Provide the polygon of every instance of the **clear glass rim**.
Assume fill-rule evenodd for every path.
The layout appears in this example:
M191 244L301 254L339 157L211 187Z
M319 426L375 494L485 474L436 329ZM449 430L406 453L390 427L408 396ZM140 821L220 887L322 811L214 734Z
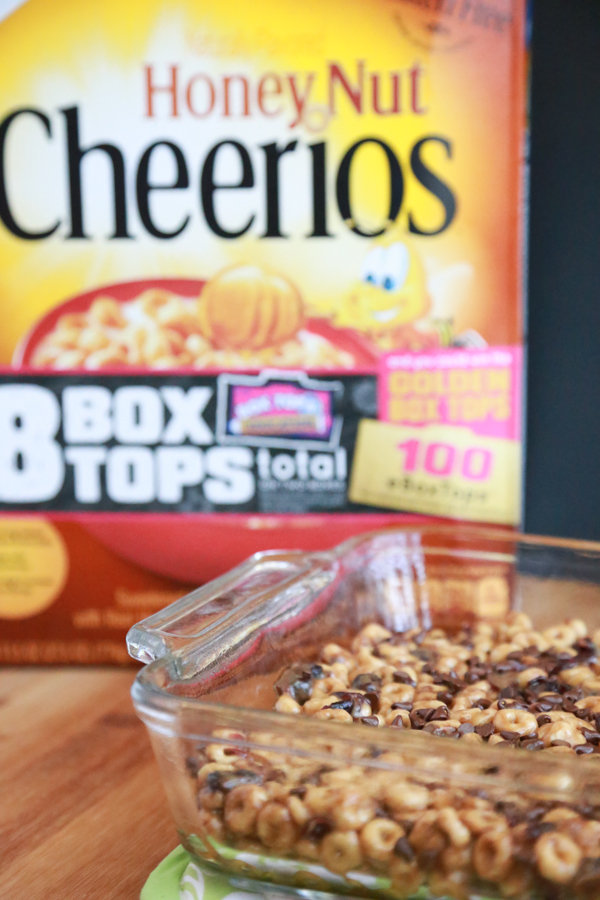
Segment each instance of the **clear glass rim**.
M272 710L263 710L234 706L201 698L182 697L160 687L154 677L173 659L168 653L139 672L132 687L132 698L137 712L148 728L160 734L188 738L192 740L218 742L213 733L215 728L267 733L288 738L289 746L282 748L285 753L306 755L307 751L294 746L294 742L302 743L312 737L317 748L325 741L339 747L367 747L380 752L403 750L438 758L448 767L466 762L482 771L500 766L502 780L536 791L536 773L551 777L560 774L568 786L556 792L570 797L574 790L585 791L588 801L590 791L600 793L600 763L561 754L543 756L479 745L460 746L460 742L442 740L433 748L430 736L416 732L366 728L360 729L339 723L310 720L303 717L301 722ZM353 537L327 552L305 556L334 563L364 542L395 534L436 535L453 538L460 544L474 538L523 547L547 547L551 549L575 551L585 557L597 557L600 564L600 542L529 535L507 529L464 523L459 525L428 523L421 525L412 523L369 532ZM498 776L481 774L463 776L470 783L499 785ZM375 758L358 764L382 768ZM476 558L487 553L473 548L471 555ZM335 762L349 764L346 756L339 755ZM451 557L457 547L441 548ZM385 768L406 771L407 768L384 764ZM503 554L503 558L515 560L515 553ZM244 738L239 745L247 747L253 743ZM251 560L263 559L269 554L257 554ZM316 759L320 751L307 754ZM329 751L326 758L336 758ZM421 775L428 769L418 769Z

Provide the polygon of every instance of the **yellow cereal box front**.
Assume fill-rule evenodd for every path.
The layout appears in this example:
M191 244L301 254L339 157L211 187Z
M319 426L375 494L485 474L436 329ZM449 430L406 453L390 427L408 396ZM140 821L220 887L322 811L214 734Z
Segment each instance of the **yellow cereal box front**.
M25 0L0 20L0 524L22 521L75 530L92 554L118 554L156 596L174 584L204 581L258 548L284 544L317 548L405 512L517 524L520 506L521 286L521 177L524 128L524 5L522 0L325 0L236 2L143 0ZM68 572L30 624L73 602L74 582ZM110 640L104 613L87 615L97 642ZM16 628L14 589L6 587L9 625ZM109 606L123 585L112 562ZM14 571L11 580L27 593L25 574ZM67 643L78 635L71 615Z

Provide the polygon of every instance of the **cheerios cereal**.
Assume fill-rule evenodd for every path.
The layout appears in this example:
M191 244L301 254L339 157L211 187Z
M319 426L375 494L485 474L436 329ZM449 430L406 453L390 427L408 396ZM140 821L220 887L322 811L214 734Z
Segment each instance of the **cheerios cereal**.
M216 766L202 749L192 773L198 784L197 802L207 836L235 843L241 835L260 851L316 860L337 876L357 871L385 874L397 895L408 896L425 883L433 894L466 899L472 891L519 898L596 897L600 888L600 808L538 797L505 796L413 775L402 776L354 765L343 768L297 759L284 764L275 753L248 752L228 757L228 766ZM318 657L289 667L277 678L275 709L286 715L315 717L358 727L389 729L399 734L414 730L447 740L492 745L517 753L566 754L600 760L600 695L596 694L598 651L583 622L577 619L537 632L525 614L511 614L501 624L477 624L452 635L439 628L394 633L375 623L365 625L346 648L328 642Z
M255 333L225 333L225 323L231 331L237 320L229 316L221 322L214 311L222 309L214 300L218 285L211 287L206 303L183 297L162 289L148 289L132 300L122 303L109 296L96 298L86 313L63 315L36 349L32 360L34 367L58 369L82 368L96 370L120 367L139 367L159 370L180 368L245 370L271 366L283 368L352 369L355 364L354 357L324 337L301 326L301 315L295 310L286 329L272 313L272 323L263 312L262 336ZM249 296L244 295L244 307L249 308Z

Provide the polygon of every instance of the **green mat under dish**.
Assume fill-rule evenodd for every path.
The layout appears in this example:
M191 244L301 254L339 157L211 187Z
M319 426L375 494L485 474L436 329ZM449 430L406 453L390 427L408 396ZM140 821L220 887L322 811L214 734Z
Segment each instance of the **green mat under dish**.
M256 900L264 895L240 890L233 885L227 876L216 873L200 867L197 861L180 845L166 857L151 874L142 890L140 900L222 900L230 896L232 900Z

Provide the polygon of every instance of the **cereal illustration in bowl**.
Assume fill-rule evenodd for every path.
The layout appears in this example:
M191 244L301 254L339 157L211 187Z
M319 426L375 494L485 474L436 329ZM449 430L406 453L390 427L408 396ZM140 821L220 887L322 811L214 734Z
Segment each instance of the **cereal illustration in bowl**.
M163 370L183 368L245 370L269 367L286 368L350 370L358 366L373 365L374 356L360 339L346 331L335 328L325 320L306 319L302 299L297 289L283 276L249 265L226 269L209 282L175 279L116 286L68 301L39 322L15 355L15 364L55 370L140 368Z

